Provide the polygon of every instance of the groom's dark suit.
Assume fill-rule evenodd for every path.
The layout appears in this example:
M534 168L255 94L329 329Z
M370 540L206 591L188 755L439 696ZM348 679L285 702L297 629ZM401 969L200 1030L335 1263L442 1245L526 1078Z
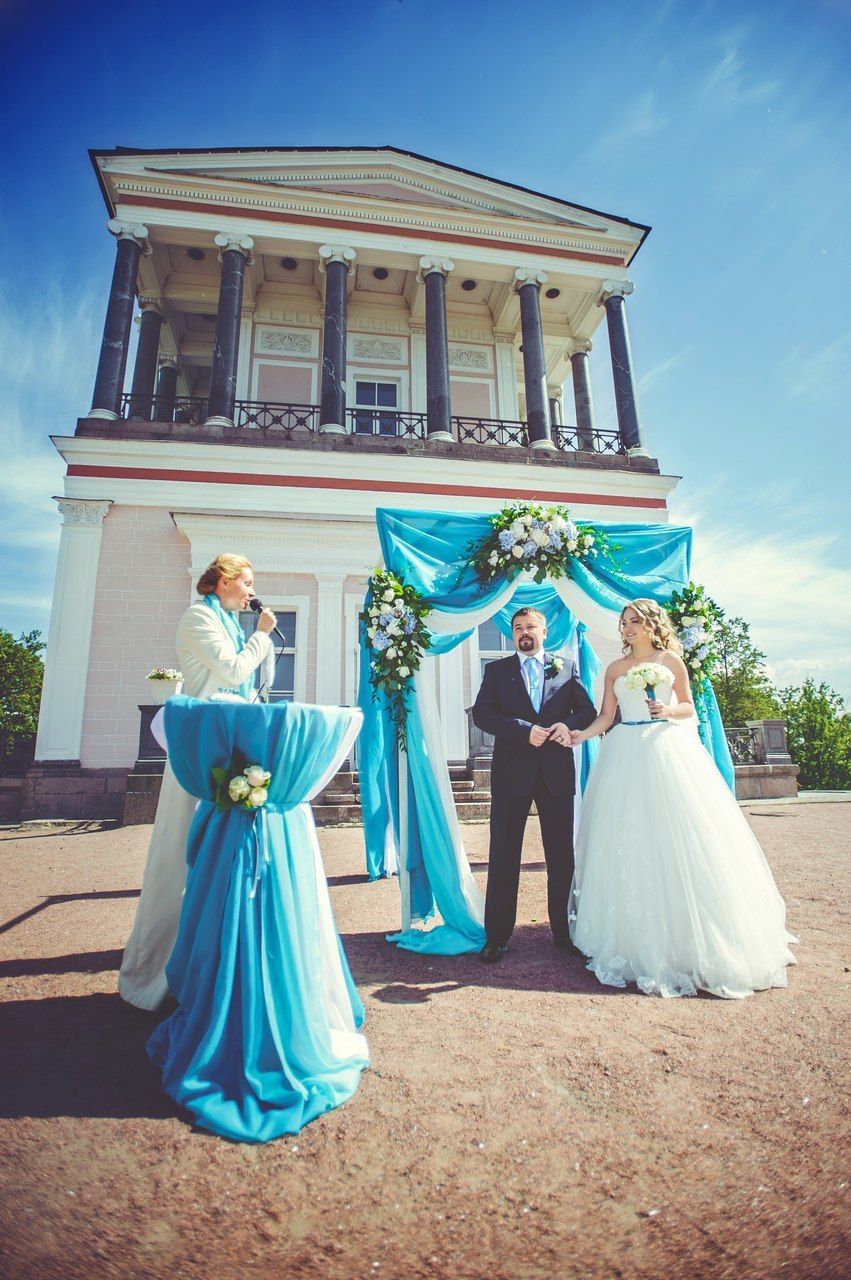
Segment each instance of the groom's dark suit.
M488 943L503 945L508 941L515 925L523 835L533 799L538 810L547 869L549 918L554 938L564 942L568 937L568 897L574 869L573 836L573 806L575 775L572 749L548 741L536 749L529 743L530 731L535 724L547 728L561 722L573 730L588 727L597 714L569 659L558 673L545 669L540 710L536 712L524 679L519 654L489 663L472 712L475 725L495 738L491 774L490 846L485 918ZM544 653L545 664L551 663L550 655Z

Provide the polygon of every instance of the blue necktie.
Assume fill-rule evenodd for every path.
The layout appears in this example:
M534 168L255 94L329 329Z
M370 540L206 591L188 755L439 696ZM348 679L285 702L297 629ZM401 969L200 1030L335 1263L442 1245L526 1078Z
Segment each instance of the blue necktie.
M537 659L529 658L525 664L527 676L527 682L530 699L536 712L540 711L541 701L541 692L540 669Z

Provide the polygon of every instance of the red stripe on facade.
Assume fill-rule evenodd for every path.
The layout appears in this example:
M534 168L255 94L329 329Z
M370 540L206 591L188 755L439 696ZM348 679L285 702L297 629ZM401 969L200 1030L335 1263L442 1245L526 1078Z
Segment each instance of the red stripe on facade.
M290 476L263 474L223 474L218 472L72 464L68 468L67 476L111 479L164 480L169 482L250 485L291 488L324 489L375 492L417 493L441 496L520 498L637 508L666 509L664 498L566 492L560 490L489 487L471 487L462 485L413 483L381 480L364 480L327 477Z
M377 231L390 235L409 238L421 235L428 240L441 241L454 244L485 245L528 253L539 252L547 256L603 263L609 265L627 265L624 255L606 255L549 247L545 248L490 236L468 236L440 232L427 226L418 230L407 227L397 227L376 222L359 222L347 219L321 217L256 209L251 209L247 215L254 219L333 228L350 231ZM206 201L195 202L153 197L145 198L128 194L119 201L121 205L150 207L186 211L197 211L246 216L244 209L218 202Z

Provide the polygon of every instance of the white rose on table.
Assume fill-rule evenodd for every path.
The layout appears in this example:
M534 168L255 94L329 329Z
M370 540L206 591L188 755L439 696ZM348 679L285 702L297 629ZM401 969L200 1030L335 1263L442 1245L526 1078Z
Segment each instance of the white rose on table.
M523 555L523 548L519 544L515 544L511 552L512 556L516 558L521 558Z
M262 787L255 787L250 790L247 798L247 802L252 808L256 808L260 807L266 803L268 795L267 789Z
M235 802L243 801L248 795L251 789L249 783L244 775L239 775L230 781L228 789L230 798Z
M387 588L383 593L381 599L386 602L391 602L395 600L395 596L396 594L394 588Z
M271 773L265 770L260 766L255 764L248 767L245 771L245 776L250 787L253 788L262 788L267 786L271 778Z

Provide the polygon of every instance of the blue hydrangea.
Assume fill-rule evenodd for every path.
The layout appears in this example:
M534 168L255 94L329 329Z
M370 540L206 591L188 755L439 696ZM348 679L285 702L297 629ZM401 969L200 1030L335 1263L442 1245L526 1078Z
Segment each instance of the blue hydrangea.
M514 540L513 536L509 530L501 530L498 536L500 546L503 551L510 551L514 544Z
M534 542L530 540L523 545L523 554L524 558L530 558L534 556L538 548Z
M697 642L700 632L699 627L693 626L684 629L681 633L681 638L683 645L686 650L691 650Z
M568 521L564 533L565 539L568 541L572 541L578 539L578 530L576 526L572 521Z
M562 541L561 537L557 532L553 532L550 537L549 541L546 545L545 549L549 551L559 551L562 547Z
M403 624L403 630L405 635L410 635L416 627L416 618L410 611L405 618Z
M372 641L372 648L375 650L380 651L389 647L392 639L383 632L378 631Z
M697 658L701 661L706 658L709 652L709 645L701 645L697 652Z

